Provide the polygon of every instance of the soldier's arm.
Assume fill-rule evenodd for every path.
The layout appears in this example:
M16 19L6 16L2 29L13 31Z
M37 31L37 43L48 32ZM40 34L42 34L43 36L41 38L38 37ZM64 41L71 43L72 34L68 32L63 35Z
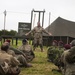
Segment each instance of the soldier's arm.
M17 59L17 58L12 56L11 59L11 64L12 66L16 66L20 65L20 63Z
M13 56L16 56L15 52L12 50L8 50L7 53Z
M25 34L26 36L33 32L34 30L35 29L32 30Z
M49 35L53 35L52 34L48 32L44 29L43 28L43 32Z
M17 54L21 54L25 57L28 57L20 50L21 48L16 49L16 48L11 47L10 49L14 51L16 55Z

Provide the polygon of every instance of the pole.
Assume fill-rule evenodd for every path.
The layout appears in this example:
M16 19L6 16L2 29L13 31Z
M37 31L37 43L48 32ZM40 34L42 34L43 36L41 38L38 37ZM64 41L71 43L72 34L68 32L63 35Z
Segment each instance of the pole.
M67 45L69 42L69 37L67 35Z
M39 13L38 22L40 22L40 10Z
M44 24L44 18L45 8L43 12L42 23L42 28Z
M5 34L5 30L6 18L6 9L4 12L4 36Z
M34 14L33 26L34 29L35 20L36 14Z
M31 31L32 29L32 24L33 14L34 8L31 12Z
M50 26L50 21L51 13L49 11L49 24Z
M49 20L48 29L48 33L50 29L49 24L50 26L50 17L51 13L49 11Z

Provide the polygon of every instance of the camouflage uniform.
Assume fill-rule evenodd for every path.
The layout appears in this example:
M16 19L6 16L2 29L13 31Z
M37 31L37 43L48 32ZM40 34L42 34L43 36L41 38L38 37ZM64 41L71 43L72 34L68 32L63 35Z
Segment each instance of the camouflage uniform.
M27 57L27 61L29 61L33 60L33 59L35 56L34 52L32 50L31 44L30 46L26 40L26 43L19 47L18 49L25 53L25 54Z
M32 65L27 62L25 54L22 54L24 53L18 50L19 49L14 48L11 46L10 45L8 42L4 42L9 46L9 50L8 48L7 53L17 58L18 61L19 59L20 65L18 66L30 67L32 67ZM16 52L16 53L15 54L15 52ZM18 54L17 55L17 53L18 53Z
M59 49L61 50L62 49L64 45L63 41L59 41L58 44Z
M6 62L8 64L9 67L6 69L7 70L7 73L5 75L12 75L13 74L13 75L18 75L20 73L20 71L19 69L18 66L21 63L14 57L12 55L10 55L4 51L0 51L0 62ZM1 73L1 71L0 72ZM7 66L7 65L6 65ZM1 70L1 69L0 69ZM4 74L3 75L4 75Z
M12 55L18 59L21 64L18 66L23 66L27 67L28 64L26 58L22 55L16 55L14 51L12 50L8 50L8 52L7 53L11 55Z
M42 35L44 31L45 33L49 34L47 31L40 26L36 26L34 29L27 33L28 34L33 33L34 41L33 39L34 51L37 45L40 45L41 51L43 51L43 44Z
M65 50L61 56L61 61L64 65L63 69L62 69L62 72L64 75L75 75L75 40L72 41L72 42L70 43L70 45L66 45L66 49L68 49L68 50ZM68 48L69 48L69 49Z
M60 57L64 50L62 50L64 49L60 50L57 48L53 47L49 47L47 51L47 56L49 60L55 64L56 62L57 64L58 58L60 58Z
M10 55L4 51L0 51L0 59L6 61L9 65L14 64L12 65L18 66L20 63L16 58L11 55Z
M68 50L64 51L64 52L61 57L61 63L62 61L64 65L64 69L62 69L62 73L65 75L75 75L75 63L71 63L71 64L66 60L66 56L69 54L69 50Z
M56 49L53 47L49 47L47 51L47 55L48 59L50 62L54 62L54 60L56 57Z

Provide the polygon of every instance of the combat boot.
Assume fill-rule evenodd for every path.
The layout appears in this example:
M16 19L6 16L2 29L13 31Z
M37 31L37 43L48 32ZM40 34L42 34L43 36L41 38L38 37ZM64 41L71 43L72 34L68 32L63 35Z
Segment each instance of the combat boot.
M26 67L27 68L32 67L32 66L29 62Z
M43 52L43 48L41 48L41 52Z

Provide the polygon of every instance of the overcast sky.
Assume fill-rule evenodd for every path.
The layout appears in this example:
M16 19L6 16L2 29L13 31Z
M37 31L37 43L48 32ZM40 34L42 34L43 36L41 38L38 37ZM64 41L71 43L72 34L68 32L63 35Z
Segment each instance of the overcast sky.
M6 18L5 29L8 30L12 30L10 29L18 31L18 22L30 22L31 18L31 13L32 9L37 10L42 10L42 12L45 8L46 13L45 11L44 24L44 28L45 28L49 25L49 21L51 24L55 19L59 17L59 16L65 19L75 22L75 0L0 0L0 30L4 29L4 13L3 13L6 9L7 13ZM34 26L36 26L37 18L38 18L38 14L36 13L34 13L35 17L35 19L33 19L34 22ZM49 13L51 13L51 14L49 18ZM50 21L49 20L50 17Z

